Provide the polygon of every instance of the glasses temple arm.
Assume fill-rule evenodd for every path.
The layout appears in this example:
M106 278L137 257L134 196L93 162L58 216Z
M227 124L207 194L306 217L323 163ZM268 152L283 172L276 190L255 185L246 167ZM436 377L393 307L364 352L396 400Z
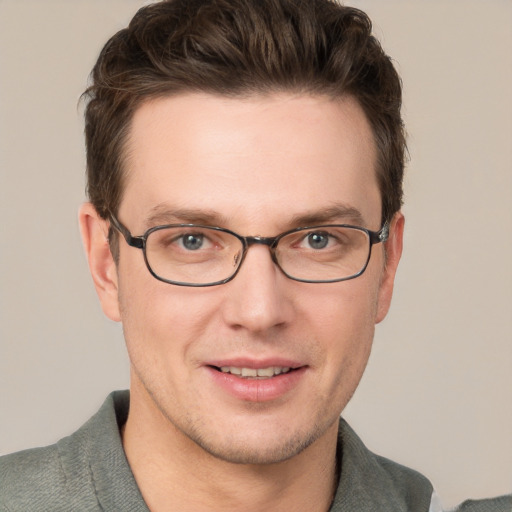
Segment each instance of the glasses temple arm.
M387 240L389 236L389 229L390 227L388 222L385 222L381 229L377 232L373 231L369 231L370 240L372 245L375 244L387 241Z
M125 239L128 244L129 245L136 248L142 249L144 245L144 239L141 237L133 237L128 229L112 214L110 214L110 220L111 226L121 233Z

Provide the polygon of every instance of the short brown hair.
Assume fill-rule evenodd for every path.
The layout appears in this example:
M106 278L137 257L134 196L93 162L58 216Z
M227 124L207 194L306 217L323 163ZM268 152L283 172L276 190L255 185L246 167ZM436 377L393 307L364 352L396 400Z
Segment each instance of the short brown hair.
M360 103L372 127L377 149L377 176L382 199L382 220L389 220L401 208L405 147L405 139L401 114L401 81L389 58L371 32L371 22L365 13L357 9L340 5L333 0L164 0L141 8L127 27L114 35L105 45L91 74L91 83L86 92L85 128L87 155L87 193L102 218L117 213L123 190L123 151L134 111L147 99L185 92L204 92L229 96L240 96L277 91L288 91L327 95L335 98L350 95Z

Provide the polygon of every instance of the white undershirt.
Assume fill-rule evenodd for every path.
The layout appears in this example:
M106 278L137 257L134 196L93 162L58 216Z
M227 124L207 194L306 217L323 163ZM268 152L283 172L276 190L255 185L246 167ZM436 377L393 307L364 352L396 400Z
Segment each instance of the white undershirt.
M429 509L429 512L442 512L444 511L440 498L436 493L435 490L432 494L431 501Z

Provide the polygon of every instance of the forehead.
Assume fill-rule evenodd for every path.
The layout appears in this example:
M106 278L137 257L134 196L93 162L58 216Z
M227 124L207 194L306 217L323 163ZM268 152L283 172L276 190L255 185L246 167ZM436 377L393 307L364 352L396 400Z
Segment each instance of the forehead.
M120 210L140 226L152 211L213 211L235 230L236 224L252 225L285 223L290 219L324 208L333 211L341 204L360 213L360 217L370 223L380 216L380 198L375 171L376 153L372 133L364 113L355 100L348 98L334 100L321 96L278 94L240 98L229 98L203 94L187 94L148 101L138 108L132 121L127 147L125 188Z

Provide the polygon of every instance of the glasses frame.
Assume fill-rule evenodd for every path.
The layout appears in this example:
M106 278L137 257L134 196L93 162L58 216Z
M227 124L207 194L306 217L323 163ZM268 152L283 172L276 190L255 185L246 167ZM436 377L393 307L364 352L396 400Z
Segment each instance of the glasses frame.
M160 281L173 285L193 287L206 287L224 284L234 279L242 265L248 250L253 245L258 244L268 246L272 261L286 277L292 280L307 283L326 283L339 282L353 279L363 274L367 267L371 257L373 245L387 241L389 234L389 223L385 222L379 231L374 231L358 226L347 224L324 224L316 226L301 227L292 229L273 237L249 236L242 236L228 229L220 227L185 223L160 225L149 228L143 235L135 236L111 213L110 223L123 237L129 246L142 250L146 266L153 277ZM150 234L159 230L179 227L191 227L204 228L227 233L237 238L242 243L243 251L237 267L232 275L225 279L210 283L189 283L165 279L154 272L148 260L146 250L146 242ZM297 278L290 275L283 269L277 259L275 250L280 240L289 234L319 228L327 228L329 227L340 227L358 230L367 234L369 242L368 255L363 267L358 273L347 277L329 280L312 280Z

